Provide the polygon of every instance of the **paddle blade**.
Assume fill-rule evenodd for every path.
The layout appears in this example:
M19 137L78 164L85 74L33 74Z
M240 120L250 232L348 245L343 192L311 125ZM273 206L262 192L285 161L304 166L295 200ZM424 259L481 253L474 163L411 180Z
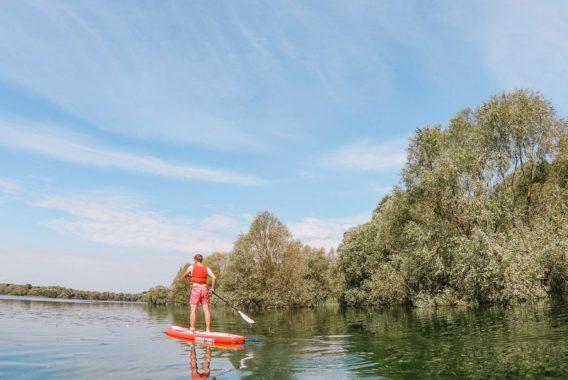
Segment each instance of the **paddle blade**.
M245 314L243 312L239 311L238 312L239 314L243 319L244 320L248 323L250 324L254 324L255 323L254 320L253 320Z

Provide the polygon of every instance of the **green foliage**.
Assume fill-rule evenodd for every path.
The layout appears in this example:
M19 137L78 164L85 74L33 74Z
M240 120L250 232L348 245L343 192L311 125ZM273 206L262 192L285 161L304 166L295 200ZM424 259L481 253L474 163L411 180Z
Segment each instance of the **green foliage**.
M293 239L287 227L273 215L267 212L258 213L252 223L247 234L241 235L236 241L223 274L221 290L228 293L235 302L242 304L253 304L263 307L281 307L308 306L331 299L339 293L341 285L333 257L322 250L314 249Z
M185 277L183 275L190 264L181 265L171 285L168 297L168 303L179 304L186 304L187 302L188 293L190 288L190 284L189 280Z
M338 299L344 286L335 261L335 253L333 250L328 253L323 249L315 249L308 246L304 246L304 259L308 270L303 282L313 288L312 289L313 302L318 303L323 303L327 301Z
M8 284L0 283L0 294L7 295L54 298L65 299L97 300L106 301L124 301L128 302L141 301L144 294L134 294L92 291L85 291L55 286L40 287L29 284L21 285Z
M494 97L475 110L467 109L457 114L446 129L439 126L418 129L407 148L408 156L402 175L404 187L385 197L375 211L372 220L347 232L339 248L339 267L345 278L346 287L341 299L348 305L361 305L491 303L508 303L543 297L549 292L567 291L568 285L568 247L566 242L568 209L568 126L565 120L558 119L550 103L537 93L520 90Z
M157 286L150 289L143 294L142 300L149 303L153 305L164 305L170 303L171 291L169 288L162 286Z
M229 261L230 253L215 252L204 258L204 264L210 268L217 278L218 282L222 281L224 273Z

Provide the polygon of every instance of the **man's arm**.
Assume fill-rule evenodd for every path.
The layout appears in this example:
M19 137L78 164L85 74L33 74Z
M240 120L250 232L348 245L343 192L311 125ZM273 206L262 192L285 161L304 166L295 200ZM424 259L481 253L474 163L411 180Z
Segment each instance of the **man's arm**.
M216 277L209 267L207 267L207 271L208 275L212 278L212 284L210 290L214 292L216 284Z
M190 277L192 272L193 266L194 265L189 265L184 274L183 277Z

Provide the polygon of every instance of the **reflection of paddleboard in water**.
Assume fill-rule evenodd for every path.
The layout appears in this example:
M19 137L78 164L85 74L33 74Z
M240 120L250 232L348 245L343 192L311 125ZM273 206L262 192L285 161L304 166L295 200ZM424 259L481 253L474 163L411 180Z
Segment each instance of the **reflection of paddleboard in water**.
M200 343L211 344L236 344L245 342L245 337L243 336L226 333L198 331L190 332L189 329L178 326L171 326L165 331L168 335L173 337L190 340Z

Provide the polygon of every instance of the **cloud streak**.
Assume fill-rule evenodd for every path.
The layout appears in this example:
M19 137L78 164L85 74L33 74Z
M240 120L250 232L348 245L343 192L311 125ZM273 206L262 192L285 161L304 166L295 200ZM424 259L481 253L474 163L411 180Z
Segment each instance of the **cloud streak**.
M134 11L116 2L74 3L54 0L48 4L24 0L5 4L0 15L0 44L5 52L0 63L0 78L47 99L101 129L132 137L179 143L189 143L224 149L270 150L272 141L289 138L273 132L285 129L290 136L303 135L311 130L325 128L329 119L318 114L334 109L349 109L353 105L365 103L370 96L376 99L378 87L385 96L395 89L395 74L388 58L396 45L387 43L387 36L403 40L398 21L407 10L385 5L358 4L331 2L324 7L281 2L277 7L272 4L225 4L213 7L191 2L173 2L165 5L148 3Z
M367 215L360 215L353 217L334 220L311 217L306 218L299 222L289 224L289 227L294 237L304 243L316 248L323 248L328 249L332 248L336 249L343 238L343 234L350 228L362 223L369 218Z
M397 139L377 144L373 144L367 140L363 140L342 146L321 160L322 165L347 170L363 172L386 172L400 169L404 165L406 158L405 148L408 140L403 139Z
M19 181L12 178L4 177L0 177L0 192L7 193L5 194L13 195L18 193L22 191L22 186L20 182Z
M202 181L252 186L261 184L265 181L255 176L239 174L228 171L184 163L170 162L154 156L146 155L141 155L103 146L93 142L85 141L45 126L41 126L34 128L26 128L16 124L5 122L0 122L0 132L3 136L0 140L0 145L12 148L20 149L49 157L57 160L79 164L114 168L123 170L191 181Z
M82 240L118 247L126 247L170 253L186 253L224 251L230 251L239 234L246 232L251 221L250 215L240 216L221 214L214 214L195 219L166 216L160 213L147 209L123 196L100 195L79 197L51 196L30 202L39 207L64 212L68 217L51 219L45 222L47 226L56 231L74 236ZM286 223L295 239L316 248L336 249L348 229L364 222L368 219L368 215L362 214L346 218L330 219L307 217L298 222Z
M196 221L184 219L169 218L154 212L146 210L136 205L114 200L99 200L82 198L50 197L35 203L40 207L62 211L68 214L70 218L49 220L46 225L57 231L73 235L81 239L113 246L131 247L168 252L192 253L197 252L227 251L231 249L235 237L240 231L241 222L230 217L222 215L215 215Z
M179 6L195 18L195 22L216 31L216 23L210 23L208 17L199 17L197 6L185 5L156 6L149 4L133 14L128 7L102 2L98 4L72 4L56 1L48 6L25 1L6 5L0 15L0 44L5 50L4 58L0 63L0 79L16 84L57 104L69 112L105 130L138 138L171 142L200 144L220 148L246 148L263 146L261 139L245 130L224 111L224 101L244 95L238 79L225 69L226 63L219 59L212 43L206 42L180 12ZM217 41L222 45L224 38Z
M217 214L206 216L195 220L171 217L167 217L121 198L106 197L100 200L95 197L74 197L52 196L35 202L36 206L68 213L69 218L51 219L45 223L50 227L59 232L72 235L83 240L119 247L130 247L167 252L188 253L202 252L209 253L216 251L230 251L239 234L246 232L251 219L247 216L236 216ZM336 249L348 229L362 223L368 219L368 215L358 215L350 218L328 219L309 217L295 223L287 224L294 238L315 248Z

